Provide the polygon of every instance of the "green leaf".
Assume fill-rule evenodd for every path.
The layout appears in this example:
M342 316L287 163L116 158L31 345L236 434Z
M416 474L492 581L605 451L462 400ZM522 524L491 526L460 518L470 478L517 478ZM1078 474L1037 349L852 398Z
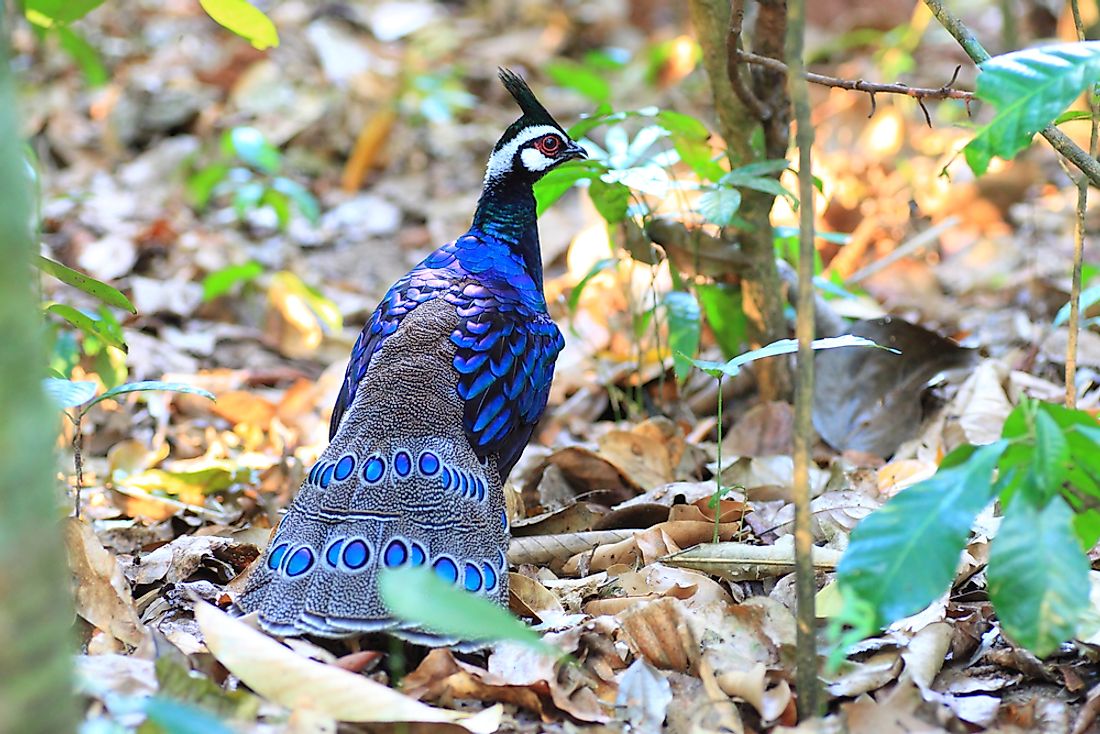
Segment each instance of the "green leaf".
M655 116L658 123L671 133L688 138L692 138L705 141L710 137L710 133L705 124L691 115L671 110L662 110Z
M537 203L537 215L540 216L579 180L594 180L607 170L607 166L599 161L586 160L568 161L549 172L534 185L534 192Z
M36 266L42 271L54 277L65 284L72 286L88 294L109 305L124 309L132 313L136 313L136 309L126 296L111 286L45 257L37 256Z
M767 160L754 162L735 168L726 175L740 177L757 177L777 174L790 168L790 163L785 159L769 159Z
M92 10L102 4L104 0L25 0L23 7L26 18L32 23L44 28L49 28L55 25L66 25L82 18Z
M263 266L253 260L243 264L228 266L208 274L203 280L203 301L207 302L228 292L239 283L249 282L253 280L264 272Z
M1035 483L1044 500L1057 493L1065 479L1067 467L1070 460L1069 445L1062 429L1051 415L1042 409L1035 412L1035 449L1032 470L1035 476Z
M1080 545L1085 548L1092 548L1100 538L1100 511L1093 509L1087 509L1083 511L1076 513L1073 520L1074 531Z
M597 104L610 102L611 86L603 75L581 64L567 60L558 60L545 65L545 71L555 83L578 92Z
M715 159L714 151L706 140L680 135L673 135L672 139L675 149L680 155L682 161L701 178L707 181L716 181L722 178L727 172Z
M199 395L211 400L216 400L215 396L207 390L183 383L179 383L159 381L142 381L121 385L106 391L83 408L82 413L86 413L90 408L106 399L112 399L120 395L136 392L155 391L164 391Z
M282 177L277 177L272 182L272 188L288 197L296 206L301 214L314 226L318 224L320 217L320 207L315 197L305 186L293 180Z
M719 226L728 226L733 222L742 202L742 193L734 188L717 188L706 192L699 197L697 205L700 214L708 221Z
M593 277L599 273L615 267L619 261L615 258L605 258L596 262L574 287L570 293L568 301L569 308L571 312L575 312L578 306L581 295L584 289Z
M742 293L739 289L717 282L696 285L695 291L702 308L707 323L713 332L724 356L731 357L738 354L745 344L747 332L747 323L742 304Z
M975 517L993 499L992 475L998 460L1008 444L1003 440L981 447L963 446L948 455L934 476L899 493L857 525L837 569L840 585L875 610L876 628L921 610L946 591L954 580L957 565Z
M216 188L229 174L230 166L223 164L215 164L201 169L187 179L186 184L187 197L193 207L200 211L206 207L214 193Z
M469 641L514 641L556 658L561 656L561 652L542 641L539 635L498 605L445 582L429 569L422 567L382 568L379 577L379 589L384 603L394 617L411 622L441 635L455 637Z
M793 208L797 208L798 200L796 196L774 178L750 175L736 170L727 174L720 179L719 183L724 185L751 189L770 194L776 197L784 197L789 200Z
M596 209L608 224L615 224L625 219L630 199L630 190L626 185L617 182L608 183L599 178L595 178L591 182L589 189L589 194Z
M93 398L98 387L96 382L90 381L75 381L53 377L43 379L43 390L60 408L67 408L82 405Z
M669 347L673 354L675 375L680 382L684 381L692 370L692 359L698 350L701 336L700 307L694 295L683 291L673 291L666 294L663 300L668 313Z
M117 323L112 324L66 304L52 303L45 307L46 312L51 313L58 316L77 328L86 335L101 339L108 344L126 352L127 348L120 331L113 328Z
M222 722L218 717L195 705L174 700L161 696L152 696L144 702L144 711L149 720L153 721L167 734L235 734L234 730Z
M265 205L272 208L276 215L280 230L285 230L289 223L290 219L290 201L288 197L275 189L265 187L260 200L260 205Z
M109 81L110 75L103 63L98 50L93 46L81 35L68 26L60 25L55 29L62 49L71 56L80 68L89 87L99 87Z
M244 0L199 0L201 6L214 21L251 43L254 48L262 50L279 45L278 34L274 24L263 12Z
M993 155L1008 160L1029 145L1033 136L1052 122L1090 85L1100 80L1100 42L1082 42L1027 49L991 58L982 64L976 87L976 97L997 106L997 114L989 124L979 130L974 138L964 149L966 160L976 175L984 174Z
M1071 121L1086 120L1091 120L1092 116L1090 112L1081 110L1069 110L1059 115L1054 121L1053 124L1058 125Z
M1086 288L1081 291L1079 299L1079 309L1082 314L1090 308L1100 302L1100 284ZM1066 302L1058 311L1053 322L1053 326L1057 327L1068 323L1070 312L1070 303Z
M1073 637L1082 614L1089 604L1089 561L1075 537L1072 510L1060 496L1054 496L1043 509L1025 501L1023 494L1008 506L997 534L991 543L987 572L989 594L1004 632L1013 640L1041 657L1054 652L1060 644Z
M223 149L229 154L234 154L247 164L261 171L271 174L277 173L281 165L281 153L267 141L263 134L257 128L246 126L240 126L232 129L225 134L222 139Z
M692 365L717 378L722 374L732 377L738 374L744 365L759 359L798 352L798 343L797 339L782 339L760 348L740 355L726 362L719 362L691 359ZM900 354L898 350L883 346L869 339L853 335L842 335L814 340L810 345L813 350L818 350L848 347L872 347Z

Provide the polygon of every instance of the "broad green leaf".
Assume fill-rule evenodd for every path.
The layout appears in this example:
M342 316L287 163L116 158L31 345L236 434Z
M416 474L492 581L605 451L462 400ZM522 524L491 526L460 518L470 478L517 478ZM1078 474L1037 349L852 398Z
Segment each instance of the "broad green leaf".
M25 0L23 7L25 15L30 22L44 28L48 28L57 25L66 25L82 18L95 8L102 4L104 0Z
M562 59L551 62L544 67L545 71L555 83L578 92L597 104L609 102L611 94L611 86L604 76L591 68L573 61Z
M698 350L701 336L700 307L694 295L684 291L673 291L666 294L663 300L668 313L669 347L673 355L675 375L680 382L684 381L692 370L692 359Z
M241 185L235 190L233 200L233 206L238 218L244 218L250 210L256 209L260 204L263 198L266 188L263 184L257 181L250 181Z
M747 323L742 304L742 293L739 289L717 282L696 285L695 291L703 310L707 324L712 330L724 356L729 357L737 355L742 349L746 341Z
M106 399L112 399L120 395L136 392L153 391L164 391L199 395L211 400L216 400L215 396L207 390L183 383L179 383L159 381L142 381L121 385L106 391L84 407L82 412L86 412L93 406Z
M1035 449L1032 470L1035 475L1035 482L1044 500L1058 492L1064 480L1070 459L1069 445L1062 429L1048 412L1039 409L1035 414Z
M630 190L626 185L617 182L608 183L599 178L593 178L589 187L589 194L596 209L608 224L615 224L620 222L625 218L630 200Z
M427 568L404 567L395 569L385 568L381 570L378 583L383 602L394 617L415 623L440 635L454 637L469 641L511 641L520 643L556 658L561 656L560 652L542 641L539 635L501 607L480 596L464 591L444 581Z
M770 194L776 197L786 197L794 209L798 207L798 200L796 196L774 178L746 174L739 171L732 171L721 178L720 183L724 185L755 190Z
M278 33L274 24L263 12L244 0L199 0L201 6L213 20L232 32L250 42L255 49L262 50L279 45Z
M144 711L149 720L156 723L165 734L235 734L235 730L226 725L215 715L196 705L173 700L162 696L152 696L144 702Z
M136 313L136 309L126 296L111 286L45 257L39 256L35 264L39 269L66 284L74 287L88 294L109 305L124 309L132 313Z
M210 301L228 292L239 283L249 282L253 280L264 272L263 266L253 260L243 264L227 266L209 274L203 279L203 301Z
M935 475L897 494L878 510L862 520L852 532L849 545L837 568L840 584L874 609L878 627L919 611L945 592L953 582L957 565L975 517L993 498L992 479L993 471L1008 442L1002 440L982 447L963 446L948 455Z
M596 262L575 286L570 293L568 301L569 308L571 312L575 312L578 306L581 295L584 289L593 277L599 273L612 268L616 266L619 261L615 258L605 258Z
M732 377L738 374L743 366L759 359L798 352L798 339L782 339L760 348L740 355L726 362L718 362L694 359L690 361L694 366L717 378L722 374ZM811 349L816 350L850 347L869 347L883 349L899 354L898 350L880 345L872 340L854 335L842 335L840 336L817 339L811 342Z
M607 170L606 165L598 161L586 160L578 160L568 162L552 170L536 183L534 188L537 204L537 215L540 216L579 180L594 180Z
M709 181L718 181L727 171L715 160L715 152L707 141L681 135L673 135L672 139L674 147L685 164L702 179Z
M661 110L656 117L659 124L671 133L693 139L706 140L710 137L710 133L705 124L691 115L671 110Z
M983 63L977 81L976 94L978 98L991 103L997 108L997 114L964 149L966 160L976 175L984 174L993 155L1008 160L1028 145L1035 134L1050 124L1090 85L1100 80L1100 42L1080 42L1027 49L991 58Z
M987 570L989 594L1004 632L1013 640L1041 657L1048 655L1073 636L1083 613L1089 604L1089 561L1078 542L1074 532L1072 511L1060 496L1054 496L1043 509L1024 501L1025 495L1020 495L1008 507L997 534L991 545Z
M740 166L730 171L728 175L740 177L756 177L772 175L786 170L790 167L790 163L785 159L767 159L769 160L759 161Z
M257 128L246 126L240 126L231 129L222 138L223 149L229 154L234 154L247 164L261 171L271 174L277 173L281 165L282 154L267 141L263 134Z
M1090 308L1100 302L1100 285L1095 285L1081 291L1079 301L1079 309L1082 314ZM1066 302L1058 311L1053 322L1053 326L1057 327L1068 323L1070 312L1070 303Z
M1079 544L1084 548L1092 548L1100 538L1100 511L1093 509L1086 509L1075 514L1073 520L1073 527Z
M728 226L733 222L742 202L742 193L734 188L717 188L705 192L698 200L697 206L700 213L707 221L719 226Z
M122 337L120 329L116 329L117 321L113 324L100 318L79 310L66 304L52 303L45 306L47 312L58 316L82 331L85 335L97 338L110 345L125 351L127 347Z
M89 87L98 87L104 85L110 78L110 73L104 65L98 50L93 46L80 34L68 26L60 25L56 29L59 42L62 48L74 59L81 70Z
M82 405L93 398L97 389L97 383L92 381L75 381L53 377L43 379L43 390L60 408L67 408Z

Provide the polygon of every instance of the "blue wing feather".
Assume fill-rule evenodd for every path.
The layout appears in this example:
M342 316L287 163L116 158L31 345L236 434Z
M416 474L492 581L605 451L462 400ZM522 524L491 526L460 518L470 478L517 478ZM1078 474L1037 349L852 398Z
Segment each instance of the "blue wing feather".
M556 357L565 344L562 335L546 311L540 288L507 252L468 236L438 250L391 287L365 327L354 347L332 418L329 437L335 435L344 414L354 401L357 386L384 340L397 329L402 318L419 304L440 296L455 306L460 322L449 338L457 349L452 365L458 377L457 392L464 401L464 430L478 457L496 456L501 477L507 475L528 442L547 403Z

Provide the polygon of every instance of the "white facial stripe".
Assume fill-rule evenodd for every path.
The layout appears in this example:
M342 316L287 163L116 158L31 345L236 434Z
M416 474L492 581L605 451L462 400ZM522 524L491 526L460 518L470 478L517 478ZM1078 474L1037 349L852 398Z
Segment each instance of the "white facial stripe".
M518 149L525 144L532 140L551 133L560 135L560 131L549 125L541 125L526 129L500 149L494 152L491 156L488 163L485 180L487 181L505 175L511 168L512 162ZM543 168L533 168L524 160L524 164L531 170L543 170ZM538 155L545 159L540 152Z
M521 156L521 160L523 164L528 170L533 172L545 170L556 161L546 156L539 151L533 148L529 148L522 151Z

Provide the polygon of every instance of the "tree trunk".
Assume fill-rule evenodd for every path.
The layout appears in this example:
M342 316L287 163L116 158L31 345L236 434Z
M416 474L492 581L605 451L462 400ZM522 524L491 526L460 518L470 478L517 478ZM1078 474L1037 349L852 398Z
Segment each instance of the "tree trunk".
M70 672L71 662L70 629L73 621L57 503L52 477L55 470L53 446L57 417L42 390L40 381L44 362L42 327L33 287L30 179L25 168L8 56L7 32L0 12L0 262L0 331L4 341L0 356L0 634L0 734L63 734L75 728Z
M742 101L735 91L730 79L728 46L731 11L729 0L690 0L690 11L703 54L703 64L710 79L719 132L725 140L731 164L736 167L758 160L785 157L788 144L790 107L784 78L769 70L753 70L751 86L765 113L766 120ZM775 197L765 193L748 190L744 191L740 215L750 226L743 231L724 233L724 239L748 258L748 267L742 274L743 306L747 321L750 346L756 348L787 336L782 285L776 265L770 213ZM782 0L765 0L760 3L753 36L755 52L783 59L786 5ZM789 399L792 385L786 359L774 358L754 363L760 396L765 400ZM764 152L754 150L751 143L754 134L762 125L764 136Z

